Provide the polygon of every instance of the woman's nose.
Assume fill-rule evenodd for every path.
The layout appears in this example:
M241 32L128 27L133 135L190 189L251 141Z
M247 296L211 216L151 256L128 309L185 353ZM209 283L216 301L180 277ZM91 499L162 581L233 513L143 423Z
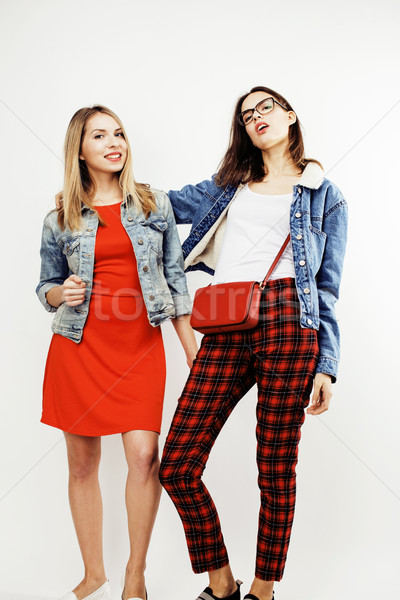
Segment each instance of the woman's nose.
M107 146L110 148L112 148L116 146L119 146L119 138L117 138L111 137L113 138L109 138L109 140L107 142Z

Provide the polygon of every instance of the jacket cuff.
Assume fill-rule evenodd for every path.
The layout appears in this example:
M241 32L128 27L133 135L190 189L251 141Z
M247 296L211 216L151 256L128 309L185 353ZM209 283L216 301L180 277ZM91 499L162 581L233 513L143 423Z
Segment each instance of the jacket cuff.
M36 292L40 301L46 310L47 311L51 313L56 312L57 308L52 306L47 302L46 295L49 290L53 288L57 284L51 283L46 283L36 290Z
M332 378L332 383L335 383L337 379L338 363L336 360L328 357L321 356L319 359L317 364L316 373L324 373L330 375Z
M176 317L187 314L191 314L192 304L190 296L187 294L182 294L184 295L173 296L173 300L175 309L175 315Z

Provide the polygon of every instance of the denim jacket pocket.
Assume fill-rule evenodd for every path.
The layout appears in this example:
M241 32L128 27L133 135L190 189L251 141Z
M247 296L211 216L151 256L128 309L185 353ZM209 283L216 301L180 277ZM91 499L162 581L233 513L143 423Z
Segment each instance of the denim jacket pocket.
M159 218L155 219L150 217L146 221L142 222L142 225L147 228L147 234L150 246L150 248L154 251L161 257L163 253L163 245L164 231L168 228L168 223L164 220Z
M310 242L312 250L312 255L314 258L315 263L316 271L317 272L321 263L326 243L327 237L326 233L318 229L312 225L310 225Z
M148 226L152 229L156 231L161 231L161 232L165 231L166 228L167 230L168 225L166 221L162 219L152 219L150 218L143 224Z
M77 273L79 268L80 258L80 237L76 238L70 239L64 241L63 246L63 252L67 259L69 268L72 272Z
M80 238L78 237L79 238L69 239L64 241L64 243L63 252L68 256L72 255L77 249L79 247L80 243Z

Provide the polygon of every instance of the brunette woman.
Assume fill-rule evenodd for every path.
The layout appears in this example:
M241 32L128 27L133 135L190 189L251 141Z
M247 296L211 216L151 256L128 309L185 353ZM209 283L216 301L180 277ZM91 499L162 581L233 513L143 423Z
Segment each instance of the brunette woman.
M144 574L146 554L160 498L158 447L165 382L165 358L160 323L172 318L190 367L198 349L188 320L191 307L184 274L182 252L171 207L166 195L136 182L133 178L130 147L121 121L112 111L102 106L79 109L70 120L65 141L65 175L62 206L48 215L44 222L41 251L42 265L37 293L46 310L56 313L51 327L54 333L48 354L44 380L42 422L62 430L66 441L69 469L69 500L85 570L85 577L64 600L110 600L110 588L104 569L102 545L102 504L98 475L102 435L121 433L128 467L126 502L131 552L126 569L122 600L146 599Z
M257 383L257 459L261 497L255 577L245 598L252 600L272 600L274 581L282 580L289 543L295 506L296 466L301 427L313 387L311 403L306 412L316 416L329 408L332 383L336 380L339 357L339 334L334 308L339 292L347 230L347 205L339 189L325 177L319 162L305 157L300 123L293 108L282 95L266 87L256 87L239 99L235 109L229 147L216 176L195 186L186 186L180 192L169 192L177 223L193 223L191 233L183 245L186 270L200 269L214 275L215 282L261 281L289 233L291 241L266 286L259 325L253 330L205 335L178 405L165 445L160 473L161 481L175 504L183 523L193 569L197 573L208 571L210 584L198 597L203 600L217 599L240 600L240 583L233 578L215 506L201 478L215 440L234 407L253 385Z

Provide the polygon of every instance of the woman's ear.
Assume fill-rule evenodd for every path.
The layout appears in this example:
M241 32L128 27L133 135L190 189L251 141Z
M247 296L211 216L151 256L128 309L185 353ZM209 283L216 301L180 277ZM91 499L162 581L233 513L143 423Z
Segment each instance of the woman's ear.
M288 111L288 115L289 125L292 125L297 121L297 117L295 112L293 111Z

